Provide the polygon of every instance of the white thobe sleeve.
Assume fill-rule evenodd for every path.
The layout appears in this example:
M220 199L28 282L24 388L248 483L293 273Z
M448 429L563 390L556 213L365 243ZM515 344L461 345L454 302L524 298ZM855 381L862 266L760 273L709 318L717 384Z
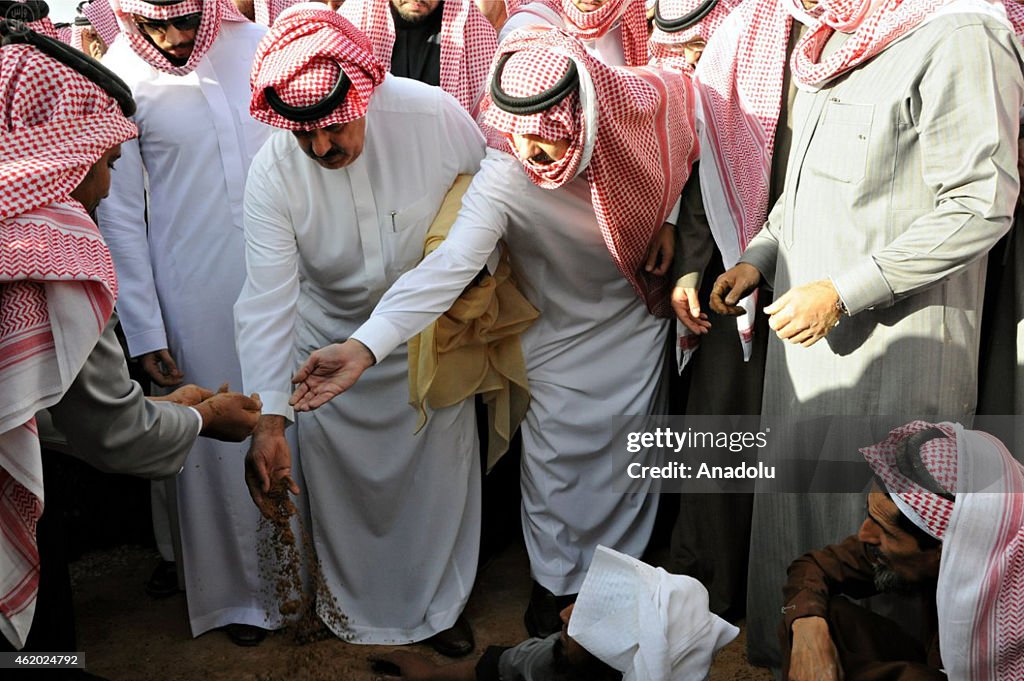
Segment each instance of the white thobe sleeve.
M111 185L108 197L100 203L97 213L99 226L113 257L119 286L117 308L131 357L136 357L146 353L167 348L168 344L154 278L146 224L145 168L137 139L122 143L120 157L111 173Z
M381 299L370 318L350 336L367 346L378 362L425 328L447 310L485 265L505 231L508 218L507 203L517 197L509 197L508 173L515 171L506 153L489 150L464 197L461 210L445 241L416 267L400 277Z
M245 208L246 279L234 308L237 349L242 371L244 393L259 392L263 403L262 414L281 415L294 421L293 409L288 405L291 377L295 368L293 360L293 340L299 292L298 255L295 234L287 213L287 201L280 191L280 179L261 162L261 155L253 162L246 185Z

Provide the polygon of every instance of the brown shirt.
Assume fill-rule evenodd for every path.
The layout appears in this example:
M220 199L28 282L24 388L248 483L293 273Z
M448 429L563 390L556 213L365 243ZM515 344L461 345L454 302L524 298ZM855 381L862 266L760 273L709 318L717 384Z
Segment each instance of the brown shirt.
M828 604L831 597L841 595L857 599L869 597L880 593L874 584L874 570L868 554L866 545L854 536L850 536L841 543L806 553L791 564L787 571L788 579L782 590L785 604L783 611L787 631L791 631L793 621L802 617L819 616L827 619ZM925 628L926 650L928 665L941 669L937 617L933 606L929 611ZM935 601L934 586L926 599L931 603Z

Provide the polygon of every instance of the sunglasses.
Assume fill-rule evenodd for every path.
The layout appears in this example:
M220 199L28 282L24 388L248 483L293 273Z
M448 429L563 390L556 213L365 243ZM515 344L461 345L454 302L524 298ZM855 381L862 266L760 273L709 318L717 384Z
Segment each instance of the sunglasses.
M167 20L156 20L135 16L135 24L142 30L150 34L157 34L161 35L165 34L171 26L180 31L187 31L196 30L200 25L202 18L202 13L193 13Z

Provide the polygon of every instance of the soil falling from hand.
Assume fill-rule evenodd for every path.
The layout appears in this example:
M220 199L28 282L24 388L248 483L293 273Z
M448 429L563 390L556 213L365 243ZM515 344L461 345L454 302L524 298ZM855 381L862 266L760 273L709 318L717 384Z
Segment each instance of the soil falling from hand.
M288 479L279 479L272 487L268 495L273 507L273 518L261 518L259 534L265 539L269 534L269 542L264 539L259 545L261 572L266 581L273 584L273 594L268 594L276 602L278 611L288 623L287 629L296 643L300 645L331 637L336 632L345 632L348 628L347 618L339 607L324 577L316 555L311 531L304 524L289 493Z

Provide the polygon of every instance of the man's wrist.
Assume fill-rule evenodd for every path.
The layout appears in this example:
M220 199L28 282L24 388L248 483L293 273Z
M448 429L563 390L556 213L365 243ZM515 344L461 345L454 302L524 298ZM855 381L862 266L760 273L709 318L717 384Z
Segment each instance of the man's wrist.
M350 339L365 351L366 359L368 363L365 368L368 368L376 364L378 360L373 352L366 344L356 338Z
M283 436L287 425L287 420L283 415L269 414L263 414L260 417L253 435L255 437L264 437Z
M334 341L332 345L337 346L336 350L340 350L340 346L350 342L354 344L357 348L362 350L366 361L365 366L360 368L365 369L375 365L379 360L373 350L369 347L367 343L354 337Z
M793 634L801 633L814 634L819 634L823 632L828 633L828 623L824 618L818 615L807 615L793 620L791 627Z
M200 436L205 426L205 419L203 415L197 408L198 405L186 406L188 405L182 405L184 406L195 415L198 425L196 432L196 437Z

